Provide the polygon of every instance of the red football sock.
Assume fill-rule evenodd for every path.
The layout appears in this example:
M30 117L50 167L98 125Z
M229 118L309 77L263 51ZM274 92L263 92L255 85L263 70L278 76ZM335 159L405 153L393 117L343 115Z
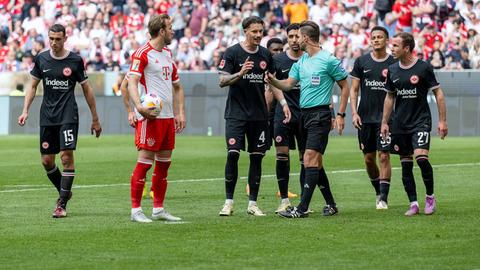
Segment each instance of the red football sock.
M147 171L152 167L153 160L139 159L133 172L131 178L131 194L132 208L137 208L141 206L142 193L144 188Z
M159 208L163 207L163 205L168 184L166 179L171 162L170 158L163 158L155 161L155 166L154 171L152 177L152 189L154 193L153 204L153 208Z

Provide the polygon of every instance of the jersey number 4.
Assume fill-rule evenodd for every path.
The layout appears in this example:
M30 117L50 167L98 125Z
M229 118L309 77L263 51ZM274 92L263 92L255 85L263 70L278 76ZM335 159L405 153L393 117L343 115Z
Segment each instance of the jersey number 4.
M164 80L169 80L171 74L170 69L170 67L169 66L165 66L163 67L162 68L162 73Z

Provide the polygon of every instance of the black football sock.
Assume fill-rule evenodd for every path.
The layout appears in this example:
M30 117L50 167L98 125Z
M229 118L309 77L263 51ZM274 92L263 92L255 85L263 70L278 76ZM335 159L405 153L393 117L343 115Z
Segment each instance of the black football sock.
M416 188L413 171L413 161L411 157L409 158L401 158L402 174L402 181L406 192L410 202L417 201L417 197Z
M300 198L303 194L303 187L305 183L305 169L303 161L303 159L300 159L301 168L300 173L300 179L299 177L300 185Z
M262 169L262 160L264 156L264 154L258 153L251 153L250 156L250 162L248 179L249 189L250 187L249 200L252 201L256 201L258 195L260 184Z
M305 184L303 188L303 191L300 203L297 208L302 212L307 212L312 197L315 189L318 183L319 177L319 172L318 167L307 167L309 168L305 168Z
M388 197L390 185L390 179L386 178L387 179L380 179L379 183L380 185L380 200L387 202L388 202Z
M61 181L62 175L59 169L55 164L54 167L49 169L45 168L47 175L47 176L53 185L54 185L60 195L61 183Z
M281 198L284 199L288 198L289 171L290 169L289 155L287 154L279 153L277 154L276 163L276 172L279 190L281 195Z
M238 162L240 154L239 152L235 151L229 151L227 157L227 161L225 167L225 181L226 199L233 199L233 197L238 176Z
M375 178L377 179L370 179L371 183L375 190L377 196L380 195L380 185L379 178Z
M429 195L433 195L434 191L434 187L433 170L427 155L418 155L416 158L417 163L421 170L422 177L426 188L426 194Z
M327 205L335 206L335 201L333 197L333 195L330 188L328 178L325 171L323 167L320 169L319 170L319 178L318 185L321 191Z
M62 208L66 209L66 207L70 194L75 174L75 170L73 169L64 169L61 179L60 201L60 204Z

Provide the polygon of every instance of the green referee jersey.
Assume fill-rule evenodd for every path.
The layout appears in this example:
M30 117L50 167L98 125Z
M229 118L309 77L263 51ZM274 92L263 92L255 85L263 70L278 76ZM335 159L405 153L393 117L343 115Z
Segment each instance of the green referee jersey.
M320 50L315 56L311 57L306 53L295 63L293 65L288 76L300 82L301 89L300 94L300 108L309 108L322 105L329 105L331 100L333 83L347 78L348 74L342 66L340 61L330 53L324 50Z

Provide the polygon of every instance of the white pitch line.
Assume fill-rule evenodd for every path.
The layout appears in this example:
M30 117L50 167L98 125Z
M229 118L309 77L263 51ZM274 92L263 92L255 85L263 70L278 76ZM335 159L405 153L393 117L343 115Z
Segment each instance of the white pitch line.
M10 187L37 187L41 186L41 188L12 189L2 190L1 189L0 193L7 193L22 192L33 191L50 190L52 186L48 185L4 185ZM72 187L76 189L87 188L96 188L109 187L130 186L130 183L118 183L116 184L105 184L83 185L75 185ZM190 179L172 180L168 183L176 183L199 182L222 181L225 179L223 178L214 178L194 179ZM459 163L455 164L444 164L432 165L433 168L460 167L469 166L479 166L480 163ZM352 169L348 170L336 170L328 172L330 174L355 173L358 172L364 172L366 169ZM272 178L277 176L271 174L269 175L262 175L262 178ZM392 167L392 170L400 170L402 167ZM299 173L290 173L294 176L299 175ZM240 179L246 179L245 175L244 177L240 177Z

